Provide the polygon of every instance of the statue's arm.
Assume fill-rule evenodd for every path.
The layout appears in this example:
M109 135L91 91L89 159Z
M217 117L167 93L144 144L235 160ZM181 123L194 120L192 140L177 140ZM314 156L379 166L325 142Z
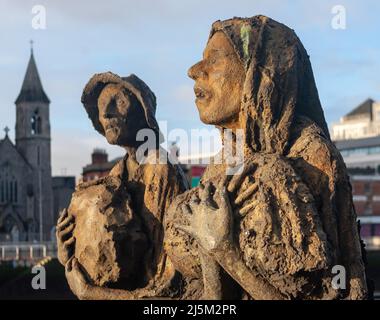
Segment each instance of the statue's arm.
M232 244L226 243L223 247L213 252L212 255L222 267L235 281L239 283L244 290L255 300L282 300L287 299L278 290L266 281L259 275L255 273L246 266L237 248L235 248Z
M65 269L66 277L71 290L79 299L84 300L129 300L142 299L152 297L152 295L150 295L150 291L145 288L133 290L133 291L95 286L88 280L83 269L78 260L73 256L66 264Z
M208 300L220 300L223 298L222 293L221 278L220 280L221 274L221 268L218 262L213 257L209 255L204 252L199 252L201 263L202 272L203 288L203 299Z
M138 292L142 290L131 291L120 289L116 289L94 286L89 286L83 293L82 295L77 298L84 300L131 300L140 299L144 292Z

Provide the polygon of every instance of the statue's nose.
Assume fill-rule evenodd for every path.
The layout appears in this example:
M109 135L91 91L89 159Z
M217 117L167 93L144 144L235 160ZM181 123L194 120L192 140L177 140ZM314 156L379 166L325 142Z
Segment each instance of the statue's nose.
M190 67L188 71L188 75L191 79L195 80L200 77L203 77L205 74L202 67L202 61L201 61Z

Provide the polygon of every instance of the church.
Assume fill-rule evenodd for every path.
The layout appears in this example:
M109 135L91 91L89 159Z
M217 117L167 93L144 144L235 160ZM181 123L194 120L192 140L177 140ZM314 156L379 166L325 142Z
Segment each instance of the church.
M54 240L54 227L59 210L66 206L75 187L75 177L52 177L51 160L51 137L49 115L50 101L43 88L36 64L32 49L26 72L20 92L15 101L16 109L15 144L10 140L8 127L4 128L5 136L0 141L0 241L45 241ZM60 203L54 203L54 198L60 199Z

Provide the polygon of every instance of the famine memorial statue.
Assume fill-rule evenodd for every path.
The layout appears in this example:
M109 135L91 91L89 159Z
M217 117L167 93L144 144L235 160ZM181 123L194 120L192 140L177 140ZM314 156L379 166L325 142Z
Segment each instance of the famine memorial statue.
M142 80L133 75L123 79L111 73L96 74L84 89L82 101L96 130L105 136L108 142L126 148L127 154L113 169L108 177L78 186L68 209L62 212L57 228L59 259L66 268L66 277L73 292L81 299L132 299L155 298L180 299L365 299L370 297L363 258L365 253L360 240L352 199L350 182L341 156L331 141L316 87L308 55L293 30L265 16L257 16L250 18L235 18L214 23L201 61L190 68L188 74L195 82L196 103L202 122L216 126L220 131L223 142L222 151L207 168L198 187L189 190L181 169L169 161L151 161L167 159L165 150L160 148L162 138L155 118L156 98ZM136 139L137 132L145 128L153 130L157 137L155 145L149 148L145 163L138 161L138 148L142 143ZM229 170L234 166L224 161L215 161L227 153L227 142L243 152L243 161L234 167L238 169L233 175ZM345 286L337 286L334 280L336 265L345 271ZM225 132L230 132L230 139L225 139Z

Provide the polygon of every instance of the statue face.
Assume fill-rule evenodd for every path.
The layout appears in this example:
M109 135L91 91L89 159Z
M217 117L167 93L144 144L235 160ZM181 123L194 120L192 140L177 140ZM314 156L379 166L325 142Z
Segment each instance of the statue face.
M133 95L120 84L108 84L102 91L98 99L99 122L100 122L104 130L106 139L110 144L114 144L122 146L137 146L136 135L139 130L147 127L144 113L140 104L134 95Z
M244 67L236 53L232 45L224 33L219 31L215 33L209 41L203 55L203 59L189 69L188 73L189 77L195 80L194 90L196 97L195 102L199 112L201 121L207 124L219 125L225 127L235 127L237 123L240 106L242 92L245 76L245 72Z

